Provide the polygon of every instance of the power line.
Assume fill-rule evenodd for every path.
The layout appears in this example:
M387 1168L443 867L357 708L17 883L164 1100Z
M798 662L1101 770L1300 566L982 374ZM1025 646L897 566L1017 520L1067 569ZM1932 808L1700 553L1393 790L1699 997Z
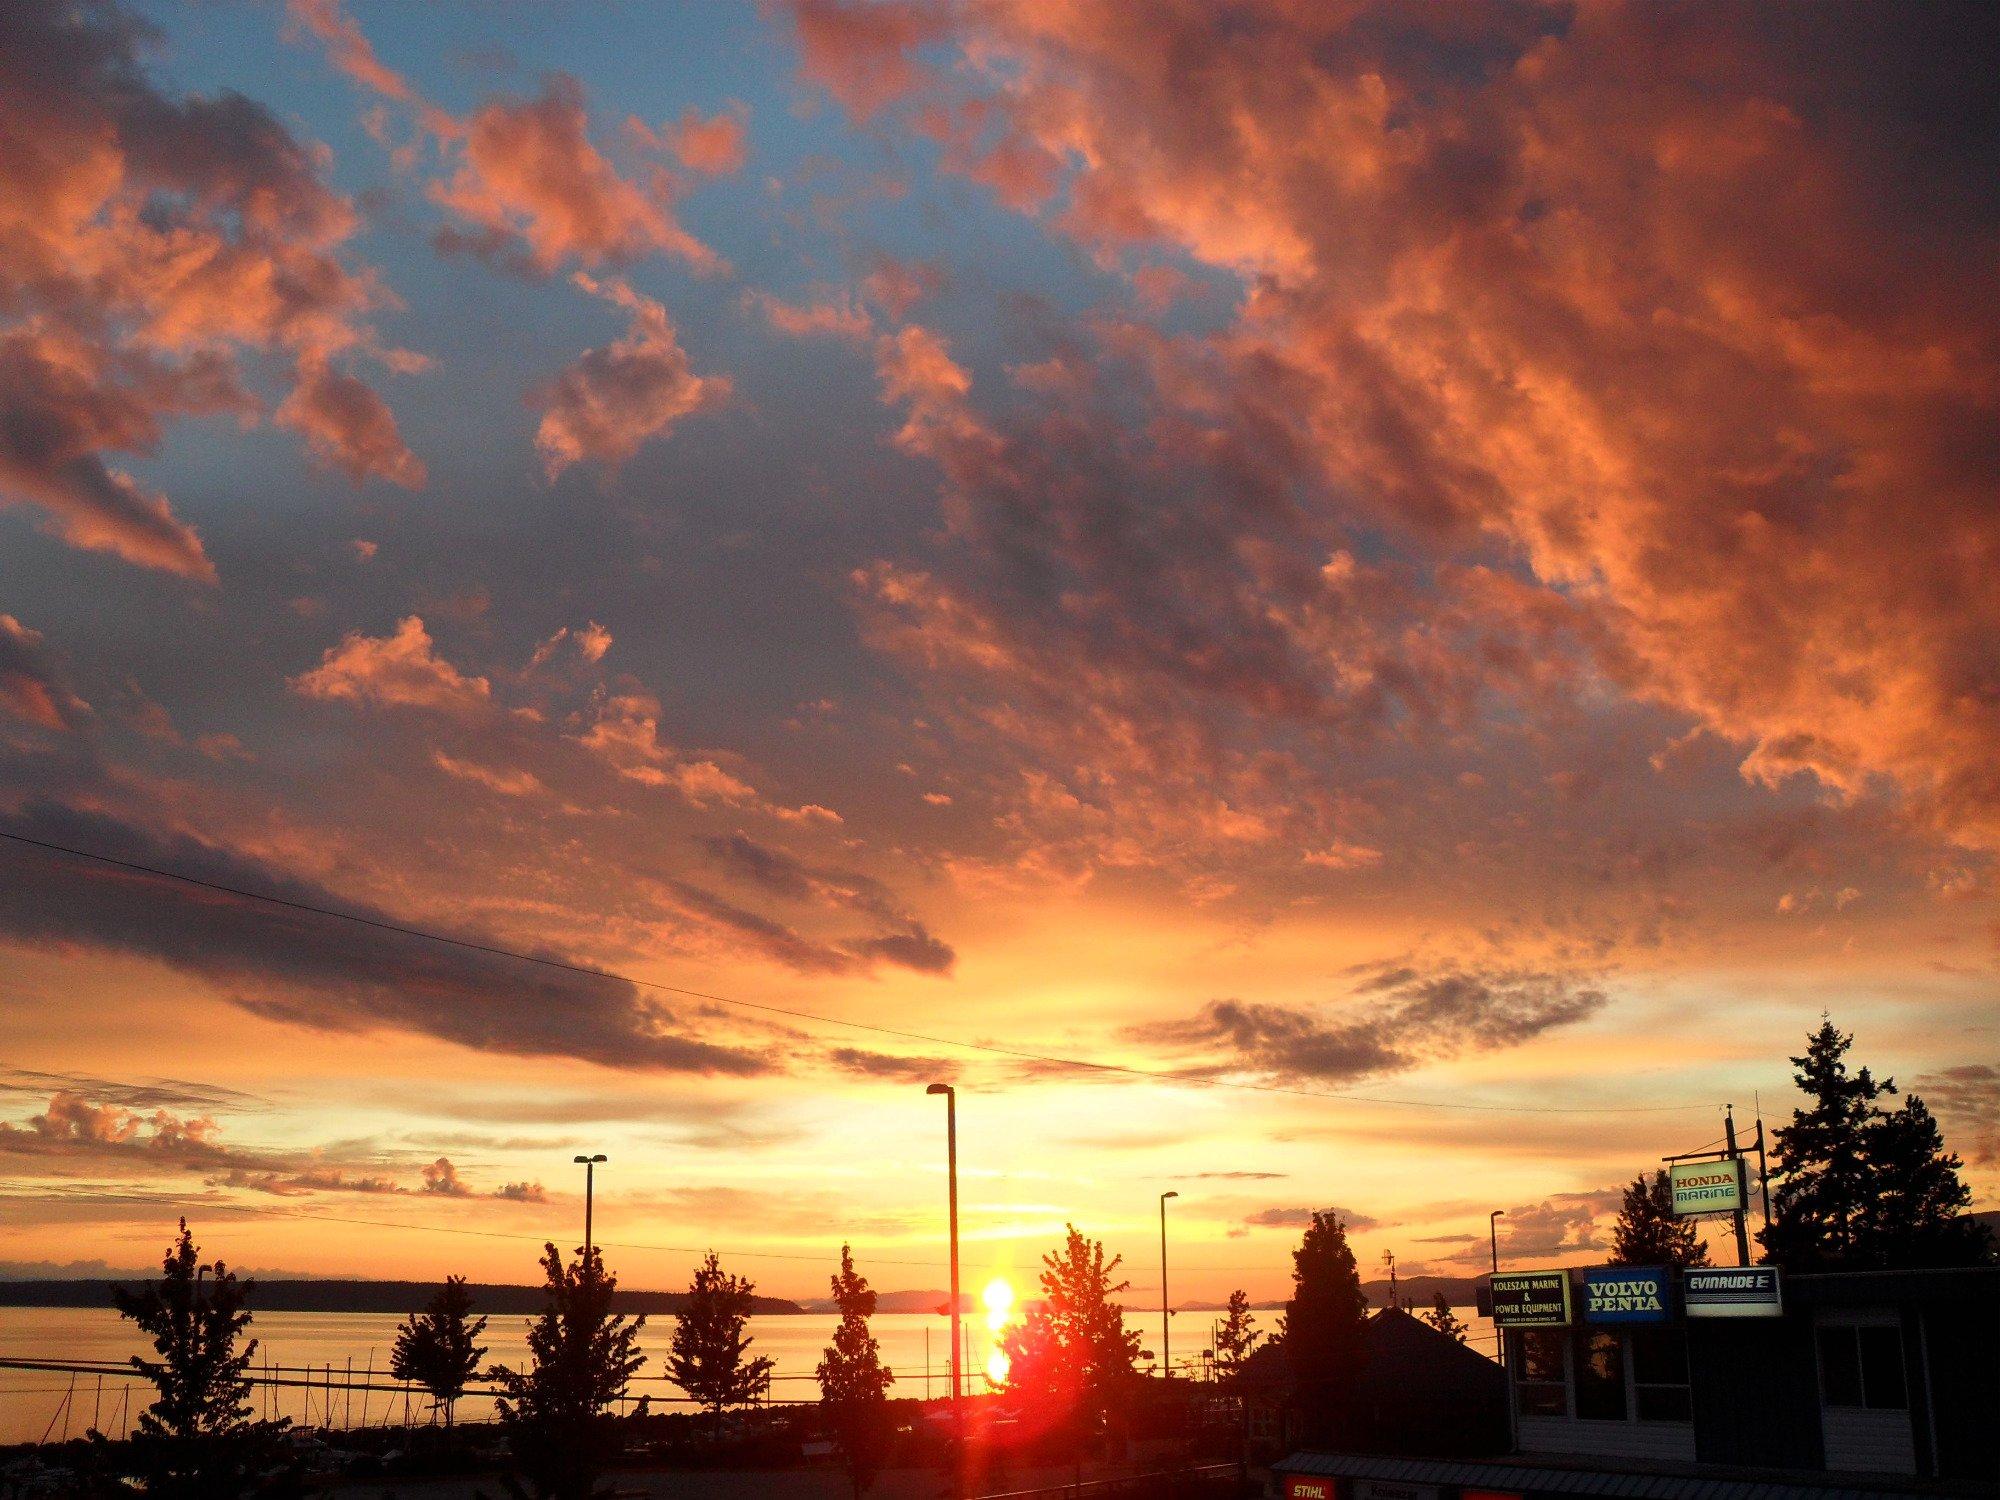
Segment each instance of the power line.
M1448 1101L1299 1088L1209 1075L1174 1072L1030 1051L831 1016L649 980L541 954L530 953L294 899L241 888L167 869L0 830L0 838L57 854L98 863L242 899L347 922L394 934L588 977L615 981L663 993L814 1024L1049 1065L1110 1074L1181 1086L1218 1087L1304 1098L1405 1107L1511 1114L1651 1114L1684 1113L1712 1108L1708 1103L1646 1106L1562 1105L1515 1105L1476 1101Z

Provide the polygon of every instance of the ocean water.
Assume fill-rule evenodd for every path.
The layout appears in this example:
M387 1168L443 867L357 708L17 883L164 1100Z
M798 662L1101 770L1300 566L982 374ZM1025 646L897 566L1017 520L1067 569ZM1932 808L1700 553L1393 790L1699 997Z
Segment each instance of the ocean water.
M388 1314L328 1312L268 1312L257 1314L249 1332L257 1339L256 1373L294 1384L262 1386L251 1396L262 1414L324 1425L353 1426L425 1420L428 1410L420 1392L406 1396L387 1373L399 1316ZM98 1374L0 1368L0 1444L79 1436L93 1425L110 1435L129 1429L153 1394L150 1384L112 1370ZM120 1366L132 1355L152 1352L135 1327L110 1308L0 1308L0 1358ZM901 1397L948 1394L949 1320L929 1314L879 1314L871 1325L897 1381L890 1394ZM758 1316L750 1319L751 1351L774 1359L773 1401L817 1400L814 1371L838 1321L834 1314ZM663 1374L674 1319L662 1316L648 1320L639 1345L649 1356L632 1389L669 1409L685 1399ZM493 1315L484 1335L489 1363L524 1362L526 1315ZM994 1338L983 1316L971 1313L964 1320L970 1390L983 1390ZM1176 1368L1207 1342L1211 1313L1176 1313ZM1471 1346L1489 1354L1494 1346L1491 1324L1461 1308L1458 1315L1472 1327ZM461 1421L490 1417L492 1398L469 1395L457 1408ZM1127 1318L1143 1331L1156 1327L1156 1318L1134 1309ZM1260 1313L1259 1326L1273 1327L1277 1314Z

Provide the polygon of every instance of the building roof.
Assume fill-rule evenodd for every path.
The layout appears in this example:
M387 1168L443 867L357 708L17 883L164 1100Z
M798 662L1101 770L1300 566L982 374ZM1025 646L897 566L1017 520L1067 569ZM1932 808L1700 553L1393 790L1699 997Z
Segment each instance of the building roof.
M1781 1478L1750 1471L1691 1465L1665 1465L1639 1470L1620 1470L1597 1458L1577 1463L1544 1457L1485 1460L1409 1458L1360 1454L1297 1452L1272 1466L1275 1472L1387 1481L1412 1485L1461 1487L1632 1500L1890 1500L1894 1497L1934 1497L1979 1493L1964 1487L1893 1478L1787 1475Z

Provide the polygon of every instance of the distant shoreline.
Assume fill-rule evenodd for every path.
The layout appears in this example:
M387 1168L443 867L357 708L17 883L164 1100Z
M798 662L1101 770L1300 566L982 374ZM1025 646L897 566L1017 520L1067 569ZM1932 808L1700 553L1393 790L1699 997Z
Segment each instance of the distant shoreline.
M422 1310L437 1293L439 1283L414 1281L255 1279L250 1308L263 1312L352 1312L402 1315ZM147 1278L90 1278L82 1279L0 1281L0 1308L110 1308L115 1287L139 1288ZM537 1313L543 1308L545 1292L541 1286L498 1284L468 1284L475 1310L491 1314ZM677 1315L686 1299L684 1293L620 1289L614 1295L614 1311L631 1314ZM754 1297L751 1311L757 1315L804 1315L808 1310L790 1298Z

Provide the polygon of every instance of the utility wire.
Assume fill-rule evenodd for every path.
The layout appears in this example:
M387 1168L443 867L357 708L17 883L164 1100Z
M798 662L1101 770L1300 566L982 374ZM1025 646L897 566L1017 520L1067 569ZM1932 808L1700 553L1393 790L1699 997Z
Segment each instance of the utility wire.
M524 963L745 1010L931 1045L958 1048L1016 1060L1131 1077L1178 1086L1218 1087L1296 1097L1404 1107L1511 1114L1649 1114L1688 1113L1713 1107L1709 1103L1643 1106L1512 1105L1478 1101L1448 1101L1299 1088L1195 1073L1174 1072L1030 1051L836 1017L648 980L601 968L473 940L191 876L181 872L59 844L0 829L0 839L247 900Z

